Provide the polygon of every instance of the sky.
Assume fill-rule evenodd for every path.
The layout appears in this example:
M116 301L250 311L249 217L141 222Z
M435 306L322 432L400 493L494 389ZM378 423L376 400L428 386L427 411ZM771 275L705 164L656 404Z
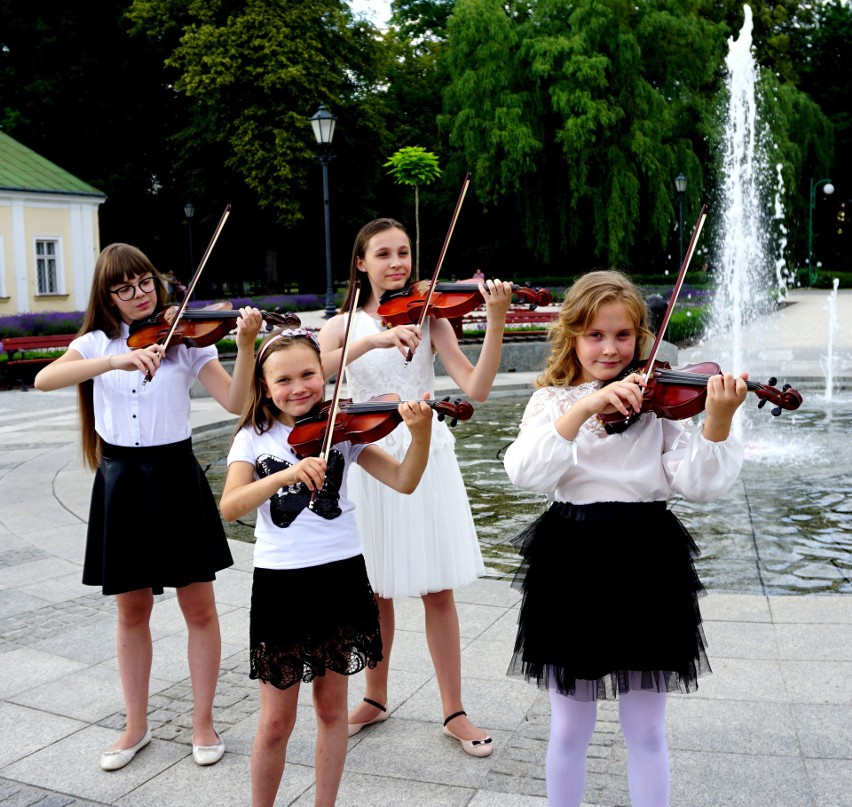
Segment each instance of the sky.
M349 0L349 5L356 14L364 16L378 26L384 26L390 16L390 0Z

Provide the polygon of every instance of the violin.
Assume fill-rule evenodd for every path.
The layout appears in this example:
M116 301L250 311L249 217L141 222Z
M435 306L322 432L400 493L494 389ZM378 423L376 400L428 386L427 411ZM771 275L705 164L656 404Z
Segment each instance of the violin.
M333 423L331 445L346 441L356 444L365 444L375 442L393 431L402 421L398 408L401 400L398 394L389 393L372 398L364 403L353 403L351 399L340 399L337 415ZM328 435L328 424L332 401L326 401L304 417L297 419L287 440L301 457L314 456L320 453ZM459 420L469 420L474 410L468 401L457 399L451 403L447 396L442 400L426 400L427 404L438 413L438 420L443 421L447 416L451 417L449 426L455 426Z
M203 308L193 309L185 309L171 336L170 345L179 344L199 348L214 344L227 335L235 326L236 319L240 316L239 311L233 310L231 302L219 302ZM151 345L164 342L172 326L172 317L175 307L163 309L151 317L134 322L130 325L127 343L130 348L144 348ZM285 327L295 325L292 315L262 311L263 319Z
M421 323L425 305L427 307L426 315L438 318L454 318L461 317L477 308L485 301L478 284L468 283L437 283L432 291L432 281L419 281L399 290L385 292L379 300L378 313L384 322L390 325L399 325ZM549 305L552 299L548 290L512 284L512 292L521 299L529 302L531 311L539 305Z
M718 364L711 362L688 365L678 370L672 370L668 362L655 361L651 373L647 375L641 410L626 416L618 411L597 416L608 434L621 433L638 420L642 413L653 412L657 417L676 420L689 418L703 411L706 403L708 381L711 376L720 374L721 370ZM769 401L776 405L771 411L773 416L779 416L783 410L797 410L802 402L802 396L787 383L779 391L775 386L777 379L772 377L766 385L746 380L747 388L761 399L757 408L761 408ZM631 368L622 378L636 370Z

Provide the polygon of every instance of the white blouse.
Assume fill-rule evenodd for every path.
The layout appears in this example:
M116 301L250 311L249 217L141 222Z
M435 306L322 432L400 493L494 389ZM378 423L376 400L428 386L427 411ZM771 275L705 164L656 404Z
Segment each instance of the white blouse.
M218 358L216 347L194 348L176 345L169 350L152 380L143 385L145 375L140 371L112 370L95 377L93 395L96 431L105 442L113 445L129 447L165 445L185 440L191 436L191 404L189 391L200 370L210 361ZM92 331L73 340L69 347L86 359L126 353L132 348L127 347L128 325L122 324L120 337L110 340L103 331Z
M556 430L554 422L577 401L599 388L599 381L572 387L547 387L536 390L526 407L517 440L506 450L504 464L509 477L515 486L544 493L549 500L585 504L610 501L641 502L666 500L677 494L694 501L706 501L724 495L737 479L743 463L743 448L739 441L730 435L726 441L712 442L702 436L700 423L659 419L652 413L643 414L638 421L621 434L608 435L596 417L584 422L574 440L566 440Z

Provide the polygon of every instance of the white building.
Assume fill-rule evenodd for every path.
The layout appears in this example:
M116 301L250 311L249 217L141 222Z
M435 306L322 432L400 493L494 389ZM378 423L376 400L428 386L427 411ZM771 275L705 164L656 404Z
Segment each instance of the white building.
M98 209L106 198L104 194L0 131L0 316L27 312L78 311L86 308L96 258L100 251Z

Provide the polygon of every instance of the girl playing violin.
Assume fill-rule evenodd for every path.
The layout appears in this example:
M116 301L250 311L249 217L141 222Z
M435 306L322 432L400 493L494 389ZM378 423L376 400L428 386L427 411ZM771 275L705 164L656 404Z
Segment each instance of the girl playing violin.
M347 497L345 466L355 462L378 481L405 495L415 490L427 462L431 430L431 409L423 402L411 401L399 405L399 414L409 428L410 446L400 462L374 445L354 445L347 441L335 444L326 460L311 456L299 460L287 439L296 421L322 403L325 388L317 338L301 328L288 328L269 337L258 350L251 395L228 457L228 474L220 504L223 516L230 522L253 510L258 510L250 620L250 678L259 679L261 702L258 729L251 756L252 804L273 806L283 772L288 741L295 723L300 682L312 682L317 725L315 806L334 805L343 770L347 744L347 676L376 665L382 659L382 641L376 608L366 571L351 501Z
M35 387L48 391L78 384L84 461L96 472L92 494L82 583L101 586L104 594L115 595L118 609L118 662L126 710L127 726L118 741L100 757L100 768L111 771L124 767L152 738L146 715L153 645L149 625L154 599L166 586L174 588L187 626L189 666L193 691L193 758L200 766L218 762L225 747L212 725L212 707L220 663L221 641L212 583L218 571L233 564L213 495L192 450L189 390L196 376L218 402L234 415L240 413L250 385L254 343L262 322L259 310L241 308L236 337L238 353L232 378L220 364L215 346L193 350L179 345L165 353L161 344L129 351L127 344L130 324L154 315L166 302L166 283L143 253L133 246L116 242L106 247L97 259L90 298L81 330L65 354L37 373Z
M618 271L596 271L583 276L570 288L551 336L552 352L525 411L517 440L507 450L504 463L511 481L519 487L544 493L552 503L548 510L515 540L524 559L515 583L524 591L511 670L548 688L551 705L551 729L546 761L548 804L552 807L579 807L584 791L587 748L595 726L597 698L618 697L620 721L628 747L628 781L632 807L664 807L669 804L669 774L665 730L666 697L668 691L696 689L698 676L709 671L697 598L702 589L692 562L699 550L665 502L675 494L701 502L723 495L737 479L743 460L742 446L730 435L731 419L746 397L746 376L717 375L709 378L704 425L661 419L646 413L624 433L608 435L596 416L603 413L641 411L644 381L639 373L623 374L641 355L649 334L645 303L638 289Z
M492 752L491 738L468 719L462 705L460 636L453 588L468 584L485 572L462 476L454 452L454 439L445 424L439 422L434 429L429 465L417 491L410 497L402 497L379 486L356 468L349 474L350 494L357 505L356 516L364 544L368 573L379 604L385 660L366 673L366 694L349 716L349 735L388 717L388 667L394 631L393 597L421 596L425 610L427 639L440 692L445 733L458 739L467 753L484 757ZM434 353L464 393L477 400L486 400L499 365L506 314L512 297L512 284L493 281L478 284L486 302L487 330L479 358L475 366L463 354L448 320L428 317L422 331L415 324L385 328L378 313L379 300L386 291L397 291L411 283L411 248L409 235L399 222L385 218L367 223L356 236L350 271L350 289L342 309L347 310L355 281L364 278L360 305L352 325L347 368L348 393L356 403L387 392L398 392L403 398L419 396L421 389L434 390ZM339 362L348 314L331 318L320 332L324 369L333 373ZM408 440L404 432L394 432L378 443L392 455L401 458ZM410 364L405 363L409 349L415 353Z

